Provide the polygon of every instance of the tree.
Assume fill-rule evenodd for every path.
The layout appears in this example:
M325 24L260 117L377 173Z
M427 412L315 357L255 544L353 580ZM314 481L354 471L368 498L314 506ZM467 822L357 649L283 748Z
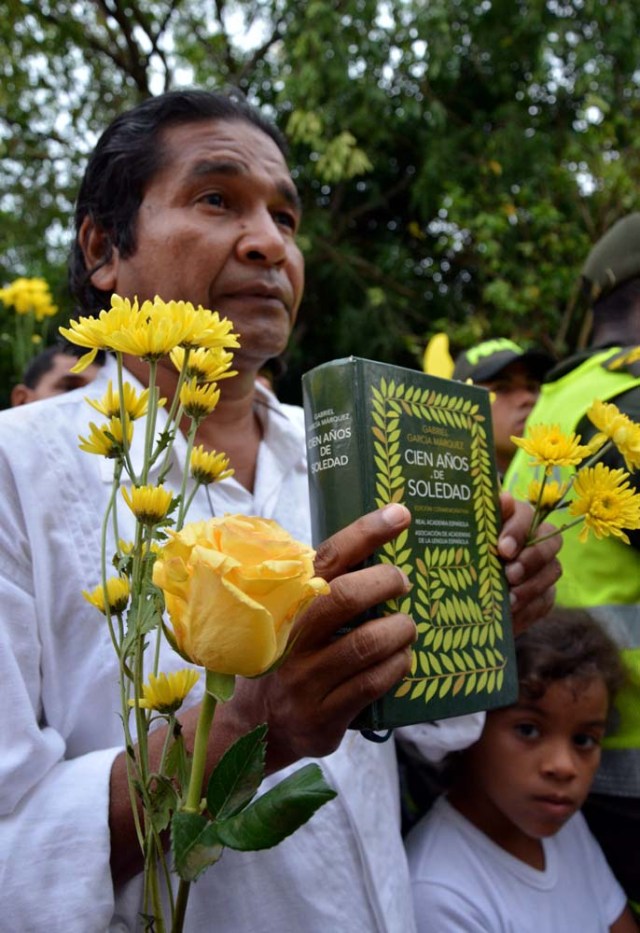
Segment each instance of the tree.
M577 275L590 244L620 215L638 207L639 149L638 145L640 10L632 0L385 0L156 0L42 0L5 0L8 13L1 21L0 143L4 157L0 177L0 270L3 282L18 274L47 276L64 307L64 263L73 198L82 164L98 132L117 111L145 96L185 82L212 88L233 83L272 115L292 140L292 167L304 198L305 218L301 240L307 259L307 291L281 394L298 399L300 372L325 359L353 353L417 366L427 337L439 330L448 330L455 350L492 335L510 335L566 351L562 322L574 300Z

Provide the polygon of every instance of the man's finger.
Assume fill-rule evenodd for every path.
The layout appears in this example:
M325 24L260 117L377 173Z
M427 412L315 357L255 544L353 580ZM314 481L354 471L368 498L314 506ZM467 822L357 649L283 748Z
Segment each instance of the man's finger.
M410 524L411 514L407 508L399 504L390 504L381 509L363 516L325 541L318 546L315 561L315 573L329 581L359 565L372 554L375 549L394 538Z
M314 650L324 645L347 623L357 618L373 607L399 597L410 590L411 585L407 577L400 569L388 564L377 564L360 570L344 574L331 581L331 594L316 599L296 623L296 649L305 651Z

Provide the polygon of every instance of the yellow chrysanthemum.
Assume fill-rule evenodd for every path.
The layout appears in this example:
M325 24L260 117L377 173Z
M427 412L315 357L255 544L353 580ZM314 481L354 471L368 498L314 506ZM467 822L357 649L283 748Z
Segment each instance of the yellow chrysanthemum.
M140 315L137 300L133 304L127 299L122 299L114 294L111 299L111 305L109 309L100 311L97 317L81 317L77 320L71 320L69 328L60 327L59 331L66 339L75 344L90 349L90 352L81 357L70 372L81 372L92 363L99 349L114 349L111 342L113 336L135 327Z
M193 329L191 319L180 312L179 306L185 304L181 302L164 302L157 295L153 301L146 301L138 308L137 299L133 306L137 312L130 327L111 334L109 338L109 347L118 352L127 353L148 360L156 360L166 355L191 335Z
M587 412L587 415L600 433L595 436L603 442L611 440L622 456L629 471L634 471L640 467L640 425L636 424L613 404L595 400Z
M145 415L148 409L149 390L145 389L138 395L135 389L126 381L123 386L124 408L127 415L133 421ZM109 418L120 415L120 399L119 392L113 389L112 381L110 380L105 394L99 401L86 397L86 401L99 412ZM157 407L163 407L167 399L160 399Z
M157 676L150 673L148 683L142 685L143 697L138 699L138 706L148 709L153 709L161 713L169 714L177 711L188 694L198 681L199 677L198 671L191 669L183 669L169 674L161 673ZM136 701L131 699L127 702L132 707L136 705Z
M211 349L201 348L191 350L186 367L186 375L188 379L194 378L199 382L214 382L237 375L237 371L231 369L234 354L220 347ZM183 369L185 354L184 348L178 347L170 355L172 361L179 372Z
M89 425L91 435L87 438L80 436L79 448L83 451L114 459L122 455L124 434L122 423L120 417L112 417L108 424L99 426L91 421ZM133 433L133 425L128 418L126 424L126 433L127 445L131 444Z
M640 496L629 486L629 474L621 469L613 470L598 462L594 467L588 467L578 472L574 485L576 499L569 505L569 513L575 516L584 516L585 525L579 536L581 541L585 541L590 530L598 539L611 535L628 544L629 539L622 529L640 529Z
M541 497L541 482L537 480L532 480L528 487L527 496L528 501L534 506L538 506L542 510L547 511L551 511L562 498L566 492L568 484L555 481L547 481L544 485Z
M24 315L32 313L39 322L46 317L55 315L59 309L52 302L48 284L44 279L35 277L31 278L20 277L0 291L0 298L7 307L13 307L17 314Z
M233 325L226 319L221 319L217 313L201 307L196 309L190 302L176 301L165 302L158 295L139 306L137 298L132 302L115 294L111 298L111 309L101 311L97 318L81 318L77 321L70 321L70 328L60 328L60 332L73 343L90 348L90 353L84 355L72 371L79 372L91 363L100 348L133 355L148 360L156 360L180 346L233 347L238 345L237 337L231 330Z
M592 452L589 445L582 445L580 436L573 433L566 435L561 432L558 425L549 426L542 424L532 426L525 437L512 436L511 441L523 449L533 458L532 463L536 465L544 465L547 475L550 475L554 466L576 466Z
M133 554L134 548L134 543L131 541L125 541L122 539L118 539L118 556L122 556L127 557ZM148 541L146 546L151 553L156 555L161 552L162 546L159 542L153 541L149 542Z
M129 582L126 577L119 576L108 579L106 583L107 597L106 602L110 614L119 614L123 612L128 604L130 592L130 587ZM92 592L82 591L84 598L101 612L106 615L104 588L100 584Z
M220 395L220 391L215 383L199 385L195 378L184 383L180 391L180 402L187 414L195 420L199 420L212 412L215 408L218 402Z
M238 347L238 335L232 332L233 324L226 318L221 319L219 313L199 306L195 308L190 302L170 302L170 312L173 317L180 316L186 332L179 345L185 348L204 348L208 349Z
M226 478L233 475L234 470L229 467L229 460L224 453L218 453L214 450L210 451L206 450L202 444L193 448L190 460L191 474L196 481L203 484L209 484Z
M173 497L172 492L161 485L157 486L145 485L147 486L132 486L130 494L126 487L121 488L122 495L132 512L142 524L155 525L165 517Z

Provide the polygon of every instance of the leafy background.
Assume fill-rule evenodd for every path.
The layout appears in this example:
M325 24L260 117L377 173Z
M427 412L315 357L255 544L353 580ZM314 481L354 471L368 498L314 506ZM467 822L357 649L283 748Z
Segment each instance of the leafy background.
M577 276L589 246L614 220L639 206L640 152L640 4L627 0L289 0L1 0L0 25L0 285L20 275L43 275L51 283L64 320L73 312L65 285L72 205L83 164L100 131L118 111L152 93L189 83L214 88L233 83L268 111L292 140L292 168L304 199L305 217L301 242L307 258L307 291L279 394L297 402L300 373L323 360L352 353L418 367L426 340L438 330L448 331L454 351L490 336L507 335L564 353L575 338L575 316L566 324L575 301ZM0 309L0 404L5 404L12 379L8 314Z

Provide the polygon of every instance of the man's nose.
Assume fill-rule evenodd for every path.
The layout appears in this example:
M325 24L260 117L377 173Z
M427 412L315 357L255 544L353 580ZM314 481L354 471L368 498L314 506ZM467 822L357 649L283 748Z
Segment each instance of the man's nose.
M241 260L269 265L279 265L283 263L286 257L286 239L285 235L271 214L266 208L255 211L246 221L245 228L238 239L237 250Z

